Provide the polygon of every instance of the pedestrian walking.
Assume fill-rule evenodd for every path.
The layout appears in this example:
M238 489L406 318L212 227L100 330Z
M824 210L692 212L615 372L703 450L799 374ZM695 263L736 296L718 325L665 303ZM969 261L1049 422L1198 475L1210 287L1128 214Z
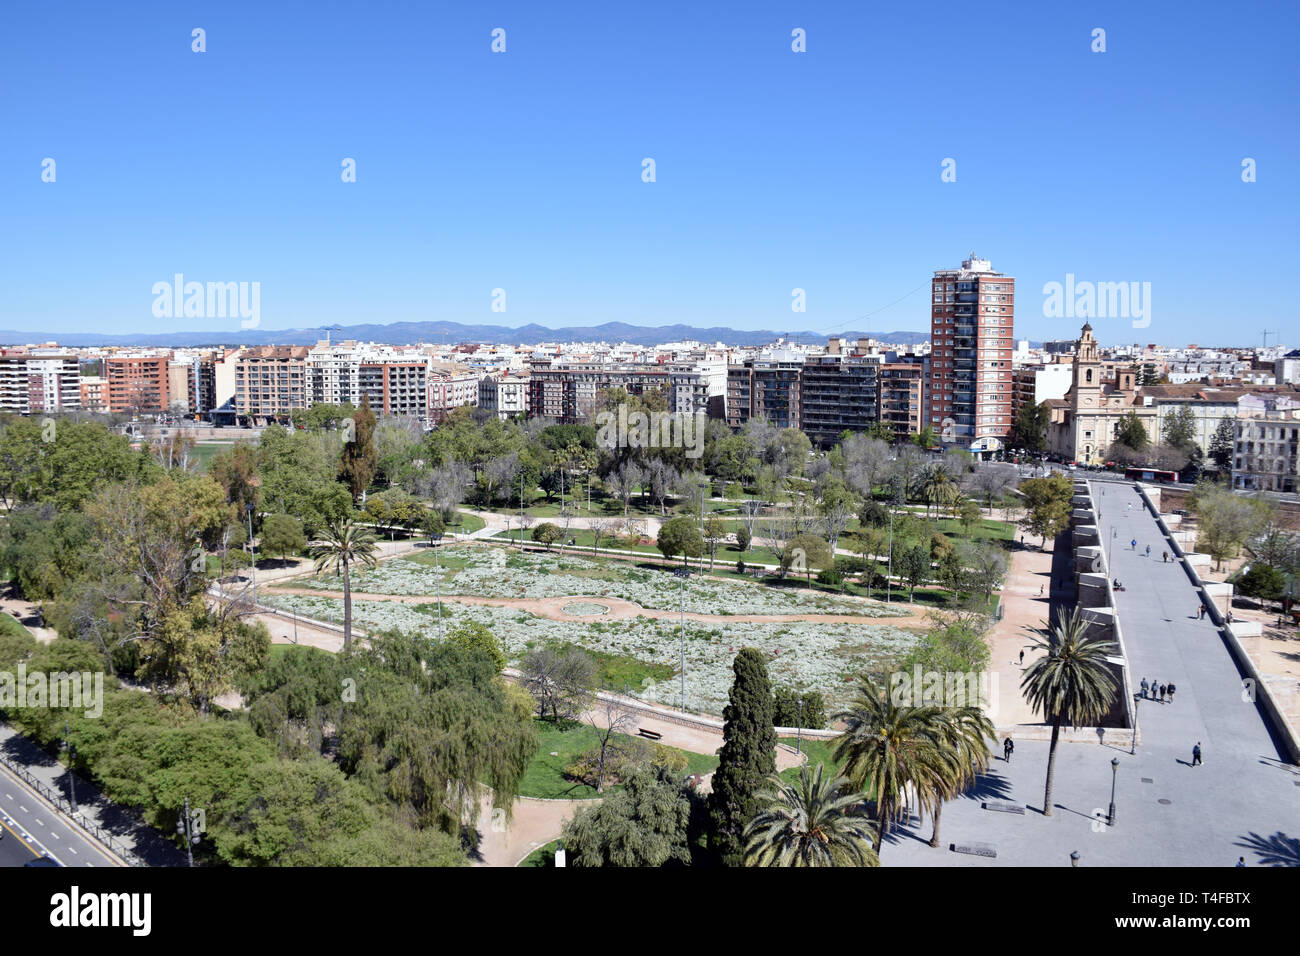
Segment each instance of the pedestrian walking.
M1159 689L1159 695L1161 703L1165 702L1165 700L1167 689L1166 685L1162 684Z
M1204 605L1198 605L1197 611L1197 615L1198 619L1203 619L1205 611Z
M1141 688L1141 697L1145 700L1148 696L1149 685L1147 680L1143 679L1140 686Z
M1011 755L1014 751L1014 744L1011 738L1007 737L1004 741L1003 750L1004 748L1004 761L1009 763Z
M1131 540L1131 550L1136 551L1137 543L1135 538Z
M1044 585L1040 584L1040 592L1039 597L1043 596L1044 590Z
M1145 549L1145 556L1149 559L1151 552L1151 546L1148 544Z
M1168 563L1169 556L1167 551L1162 551L1162 563Z
M1202 754L1200 741L1198 741L1194 747L1193 750L1192 766L1200 765L1202 762Z
M1168 684L1168 690L1169 702L1172 703L1173 698L1176 687L1172 682Z
M1023 647L1019 653L1019 662L1020 666L1023 666L1024 652L1025 654Z
M1228 611L1226 615L1226 623L1230 625L1233 623L1233 615L1231 611Z

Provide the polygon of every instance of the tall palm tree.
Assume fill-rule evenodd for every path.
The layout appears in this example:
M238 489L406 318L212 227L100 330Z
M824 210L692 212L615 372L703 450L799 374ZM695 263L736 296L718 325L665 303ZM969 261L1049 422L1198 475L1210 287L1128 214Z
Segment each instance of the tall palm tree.
M1049 628L1046 621L1040 631L1030 630L1034 648L1046 652L1032 662L1022 678L1021 687L1028 702L1053 724L1044 797L1044 815L1052 816L1052 791L1060 726L1064 720L1076 727L1097 721L1108 711L1114 700L1117 688L1106 658L1118 648L1114 642L1086 638L1088 624L1077 606L1068 617L1058 615L1054 626Z
M350 572L352 567L357 566L373 568L377 563L375 535L366 527L355 522L352 517L344 517L328 522L321 542L310 549L315 562L315 572L318 576L325 571L342 576L344 592L344 653L350 652L351 644L351 592Z
M958 489L949 470L943 463L933 462L925 466L921 474L920 491L927 504L927 516L932 506L939 507L949 504L955 499Z
M995 727L979 706L947 707L941 717L940 732L946 744L940 749L946 758L930 782L934 792L933 811L934 826L930 846L938 848L941 813L944 801L957 797L973 783L977 775L986 769L989 761L989 744L996 743Z
M823 778L823 765L819 764L812 773L806 765L801 768L798 784L787 784L775 773L767 778L770 789L756 795L761 809L746 828L746 864L752 866L824 867L829 866L879 866L879 859L871 844L875 828L863 811L862 794L849 789L844 778Z
M864 676L858 695L850 707L835 716L845 724L845 730L835 743L834 759L843 763L845 777L875 802L877 824L875 850L879 853L885 835L891 823L902 815L903 798L909 786L914 786L922 805L933 804L933 781L944 772L947 744L941 728L942 708L930 706L899 706L868 677Z

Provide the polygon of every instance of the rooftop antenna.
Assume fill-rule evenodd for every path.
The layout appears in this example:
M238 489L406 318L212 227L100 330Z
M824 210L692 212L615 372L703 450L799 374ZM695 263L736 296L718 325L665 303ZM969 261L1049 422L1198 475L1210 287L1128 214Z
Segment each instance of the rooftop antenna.
M1262 338L1262 348L1267 348L1267 337L1270 335L1279 335L1279 330L1264 330L1261 332Z

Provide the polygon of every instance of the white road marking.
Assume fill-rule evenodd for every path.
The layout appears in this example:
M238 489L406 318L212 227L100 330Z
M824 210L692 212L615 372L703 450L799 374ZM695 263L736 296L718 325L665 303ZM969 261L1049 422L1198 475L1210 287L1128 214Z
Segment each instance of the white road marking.
M70 852L76 855L78 851L74 848L70 848Z
M21 805L19 805L21 811L26 812L31 812L25 806Z

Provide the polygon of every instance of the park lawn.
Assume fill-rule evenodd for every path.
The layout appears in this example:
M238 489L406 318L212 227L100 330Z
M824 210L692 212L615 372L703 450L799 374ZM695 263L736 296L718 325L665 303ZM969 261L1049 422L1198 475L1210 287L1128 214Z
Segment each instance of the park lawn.
M233 447L234 442L203 442L194 445L191 452L197 463L197 471L205 474L213 457L225 450Z
M591 799L600 796L593 787L567 779L563 772L579 755L599 745L596 728L584 723L565 722L558 725L548 720L535 720L539 738L537 754L526 770L520 786L520 795L548 799ZM711 773L719 763L717 755L706 755L680 750L686 756L688 763L685 773ZM626 740L630 736L619 734L615 739Z
M0 612L0 634L5 634L19 636L34 637L28 629L15 618L4 612Z
M537 848L517 865L522 868L555 868L555 854L559 846L560 841L558 839Z
M466 512L458 511L457 513L458 520L449 526L448 530L461 534L469 534L482 529L486 524L484 520L477 515Z
M834 739L812 739L805 737L802 741L802 751L808 755L807 766L811 769L820 764L825 765L823 776L841 773L842 765L833 759ZM800 767L796 766L782 771L780 775L785 783L796 783L799 778ZM798 737L780 737L779 742L792 747L797 747Z
M648 679L657 682L669 681L678 671L666 664L647 662L633 656L600 651L565 642L558 642L551 645L552 649L561 652L570 649L576 649L591 657L596 663L598 684L603 689L619 692L640 690ZM603 622L592 620L592 626L598 626Z
M959 519L949 518L939 518L934 522L937 531L953 538L986 539L1009 544L1015 539L1016 526L1008 522L985 519L973 524L969 532Z

